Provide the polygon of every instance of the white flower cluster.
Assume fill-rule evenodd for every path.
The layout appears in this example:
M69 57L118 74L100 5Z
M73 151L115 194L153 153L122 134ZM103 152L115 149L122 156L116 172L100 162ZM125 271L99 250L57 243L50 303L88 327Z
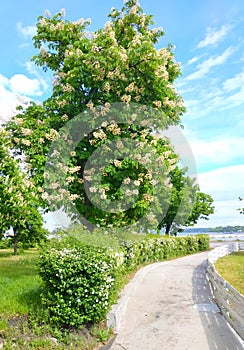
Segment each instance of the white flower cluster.
M55 31L59 30L63 30L64 28L64 21L60 21L55 24L53 23L49 24L49 29L54 32Z
M161 108L162 104L162 102L160 101L153 101L153 103L157 108Z
M53 141L57 139L59 135L58 131L57 131L54 129L50 129L50 132L45 134L46 139L51 140L49 141Z
M14 119L13 117L13 122L15 122L17 124L22 124L23 122L23 118L19 118L15 117Z
M121 130L117 124L118 123L112 122L111 124L107 126L107 130L111 132L113 135L119 135L121 134Z
M125 103L129 103L131 100L131 95L125 95L127 94L123 95L121 98L121 101Z
M100 131L93 132L93 135L95 139L100 139L102 140L107 138L107 136L104 132L103 130L98 130Z
M168 81L169 77L169 76L166 66L162 64L163 65L161 65L156 69L155 74L157 77L162 79L166 81Z
M121 167L122 166L122 162L118 160L114 159L116 160L113 160L114 165L117 167Z
M172 100L168 100L170 99L167 97L165 97L164 101L164 105L169 106L167 107L174 108L176 106L176 102Z
M21 141L23 145L27 146L28 148L31 144L31 141L30 140L22 139Z
M153 196L149 194L145 193L144 192L143 197L147 202L152 202L153 200Z
M130 178L125 178L123 181L124 184L130 184L131 180Z
M133 6L130 11L130 15L134 15L137 14L139 6L137 5L139 4L137 4Z
M69 174L73 174L79 171L81 168L80 166L76 166L72 167L67 167L67 171Z
M68 83L64 84L66 85L61 85L61 86L63 90L63 92L71 92L75 90L73 86L72 86Z
M140 192L136 189L131 191L132 190L127 189L125 192L125 194L128 198L129 197L133 195L138 195L139 193Z
M82 18L78 19L78 20L73 22L73 24L80 26L82 26L86 23L85 22L84 18Z

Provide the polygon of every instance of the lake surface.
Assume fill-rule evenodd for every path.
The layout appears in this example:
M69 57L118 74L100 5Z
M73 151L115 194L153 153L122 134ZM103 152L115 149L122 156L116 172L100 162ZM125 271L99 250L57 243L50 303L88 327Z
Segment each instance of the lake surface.
M200 234L207 234L210 236L210 240L219 240L228 241L239 240L244 241L244 232L225 233L221 232L182 232L177 235L178 236L190 236Z

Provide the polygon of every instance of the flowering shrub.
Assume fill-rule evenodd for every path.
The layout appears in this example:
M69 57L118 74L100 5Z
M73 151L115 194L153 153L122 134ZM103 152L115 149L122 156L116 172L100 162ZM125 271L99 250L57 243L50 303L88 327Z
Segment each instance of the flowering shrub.
M122 236L116 235L112 237L108 235L104 235L104 247L102 241L102 233L98 240L92 235L95 239L87 240L87 244L84 243L84 237L78 241L73 238L72 245L62 246L62 242L55 248L49 248L40 256L40 274L44 281L47 290L43 296L43 302L48 308L50 315L50 320L54 323L77 328L83 324L89 322L95 322L104 319L111 305L115 300L121 274L137 269L140 265L151 262L161 261L168 258L172 258L208 249L209 247L209 235L203 235L188 237L168 237L157 235L126 235ZM101 247L96 246L98 241L101 243ZM115 243L108 247L109 241Z
M143 239L139 241L134 242L129 240L122 243L124 247L125 251L125 264L127 269L130 270L136 268L138 265L149 262L154 262L159 261L170 258L174 258L197 252L202 251L209 249L209 235L201 235L182 237L168 237L157 235L148 235Z
M50 315L50 320L54 323L76 327L88 322L95 322L105 317L112 300L115 279L118 269L116 256L106 253L105 249L88 246L78 246L73 248L64 248L61 250L52 249L44 253L40 258L40 274L44 281L46 286L46 293L43 294L43 302L48 307Z

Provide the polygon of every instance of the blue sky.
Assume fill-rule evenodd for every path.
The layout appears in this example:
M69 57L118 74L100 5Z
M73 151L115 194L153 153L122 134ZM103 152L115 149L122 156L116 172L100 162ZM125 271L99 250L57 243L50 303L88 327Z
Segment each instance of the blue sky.
M200 221L197 226L244 225L244 218L236 210L239 205L238 196L244 196L244 136L244 40L243 36L244 26L244 0L208 0L202 1L184 0L141 0L140 4L146 13L153 14L156 27L163 27L165 35L161 40L159 46L165 46L169 42L176 46L175 53L176 60L182 64L183 75L176 81L176 87L184 99L187 111L183 118L184 135L189 143L196 160L198 177L201 190L212 195L215 201L216 213L210 217L209 221ZM107 0L103 2L96 0L55 0L49 1L13 0L2 2L0 14L0 39L2 49L0 59L0 116L4 121L11 116L18 101L17 95L22 95L35 100L42 100L51 93L51 77L35 67L29 58L35 53L32 43L32 37L35 32L35 24L38 16L43 14L46 8L53 14L62 8L66 9L66 19L76 20L81 17L92 19L90 30L94 30L104 25L111 7L121 8L124 0Z

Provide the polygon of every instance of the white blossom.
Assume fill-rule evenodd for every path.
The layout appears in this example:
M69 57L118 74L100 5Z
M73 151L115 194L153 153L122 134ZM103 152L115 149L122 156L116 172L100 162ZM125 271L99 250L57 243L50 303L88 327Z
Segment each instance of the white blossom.
M121 150L125 147L124 146L121 140L120 140L116 142L116 145L119 150Z
M116 160L113 161L115 166L118 167L120 167L122 164L122 162L118 160L114 159Z
M44 14L46 17L50 18L51 16L51 14L49 10L47 9L45 9Z
M123 181L124 184L129 184L131 182L130 178L125 178Z
M23 139L22 141L22 145L23 144L26 146L30 146L31 144L30 140L27 140Z
M91 193L96 193L97 192L97 188L95 187L90 187L89 190Z
M66 16L66 12L65 8L62 8L60 11L60 12L63 18L64 17Z
M162 106L162 102L160 101L153 101L153 104L158 108L160 108Z
M104 193L102 193L100 197L101 199L105 200L107 197L108 196Z
M125 103L129 103L131 100L131 95L124 95L121 97L121 101Z
M78 194L71 194L69 197L70 200L72 201L80 197L79 196Z

